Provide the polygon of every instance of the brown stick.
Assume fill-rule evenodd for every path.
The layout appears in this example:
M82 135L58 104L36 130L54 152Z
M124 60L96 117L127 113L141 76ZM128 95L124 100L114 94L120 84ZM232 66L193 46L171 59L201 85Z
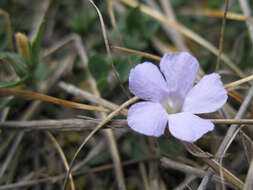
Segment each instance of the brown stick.
M44 94L26 91L20 90L11 89L7 88L0 88L0 96L16 96L25 98L29 99L33 99L43 101L50 102L56 104L58 104L62 106L69 107L86 110L96 111L109 112L109 110L105 108L101 107L94 106L83 104L78 103L61 99L50 96Z
M22 121L14 121L0 122L0 126L1 130L18 130L33 131L42 130L66 132L81 131L93 130L96 126L102 120L98 119L83 119L71 118L73 119L53 120L44 120ZM210 119L213 123L218 124L226 124L224 125L237 124L241 125L244 124L249 125L253 125L253 119L241 119L237 120L233 119ZM126 120L121 119L123 120L112 120L107 124L105 128L117 129L121 129L126 128L127 124Z

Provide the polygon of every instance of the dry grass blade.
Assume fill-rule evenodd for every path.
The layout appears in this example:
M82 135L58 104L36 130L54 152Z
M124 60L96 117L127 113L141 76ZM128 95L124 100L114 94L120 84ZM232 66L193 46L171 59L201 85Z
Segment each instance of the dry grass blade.
M251 161L250 167L248 171L245 183L244 190L252 190L253 188L253 158Z
M72 55L63 59L65 60L61 62L60 67L54 72L53 76L51 76L49 80L43 82L39 87L39 91L43 93L47 93L49 90L62 75L66 70L71 62L73 57ZM17 149L21 143L22 140L24 136L24 132L19 132L15 138L13 144L12 142L12 146L8 152L8 155L2 164L2 166L0 170L0 179L2 175L3 175L13 159L17 150ZM36 111L41 105L41 101L33 101L24 112L24 114L22 114L21 119L23 121L31 119L34 114ZM0 90L1 92L1 87Z
M172 27L168 27L168 25L164 24L162 24L163 29L164 29L169 36L173 43L176 47L177 48L182 51L186 51L188 52L190 51L187 46L183 37L183 35L176 30L175 31ZM167 17L176 22L177 20L171 1L172 0L160 0L161 6L165 13ZM149 3L153 9L154 8L157 7L159 11L159 9L158 7L153 5L153 6ZM148 0L154 2L154 3L151 4L156 4L155 3L154 0Z
M251 125L253 124L253 120L251 119L211 119L209 120L216 124L237 124L241 125L243 124L247 125Z
M242 190L244 186L244 184L240 179L233 175L233 174L223 167L215 160L214 159L202 158L203 161L215 171L217 172L215 173L220 173L220 171L221 169L225 179L234 185L239 189Z
M113 9L113 3L115 3L115 1L113 0L109 0L108 5L108 10L112 26L113 26L114 31L115 31L118 38L120 42L121 46L125 46L124 45L123 39L121 35L118 27L116 23L116 20L115 15ZM130 68L134 67L134 66L130 58L128 57L127 57L129 65L132 67Z
M234 140L237 135L240 131L241 129L244 125L241 125L241 126L236 129L236 130L230 138L223 151L221 155L220 154L221 161L222 163L222 161L225 156L228 149Z
M182 142L190 153L200 158L213 169L218 173L221 171L224 176L225 179L236 186L237 188L242 189L244 185L243 182L226 169L215 160L210 158L212 155L206 152L205 152L196 145L192 143Z
M109 44L109 42L107 34L106 29L102 15L100 11L93 1L94 0L89 0L89 2L93 5L96 10L97 14L98 14L102 30L103 35L106 48L110 61L111 65L114 75L116 78L121 88L126 96L127 96L130 100L131 96L127 90L125 89L120 80L119 74L118 74L114 64L113 61Z
M228 96L232 97L232 98L238 102L240 104L242 104L242 102L241 98L238 97L237 94L236 94L233 92L228 92Z
M114 110L118 108L119 106L107 100L100 97L95 96L87 91L86 91L75 86L71 84L64 82L60 82L59 85L59 87L63 89L67 92L71 94L76 96L80 96L86 100L91 102L91 103L103 106L112 110ZM124 109L120 112L125 116L127 116L127 109Z
M233 135L230 139L230 140L227 144L225 149L220 157L219 162L221 167L222 165L223 159L225 156L228 149L239 132L243 126L243 125L241 126L235 131ZM224 175L223 170L220 166L220 175L223 182L224 180ZM221 184L224 186L224 183Z
M70 168L67 173L64 181L63 188L65 190L67 182L67 178L68 178L72 168L73 164L79 153L82 149L88 142L93 135L99 130L114 117L124 108L135 102L139 100L139 98L138 97L134 97L124 103L117 109L108 115L93 131L87 136L79 147L74 156L70 164Z
M94 129L98 123L102 121L101 119L83 118L85 119L70 118L72 119L52 120L43 120L21 121L10 121L0 122L0 126L1 130L5 131L10 130L14 130L35 131L44 131L63 132L86 131L90 131ZM214 124L231 125L229 124L249 125L253 125L253 119L242 119L238 120L232 119L210 119ZM115 130L124 128L127 124L126 120L122 119L118 119L120 120L111 120L109 124L107 124L105 128L110 128ZM244 135L245 140L247 140L248 147L252 147L253 144L249 138Z
M203 177L205 175L206 171L205 172L204 168L199 168L193 167L189 165L172 160L164 157L160 159L162 166L166 168L173 169L183 172L183 173L193 175L199 177ZM217 182L219 182L221 181L218 175L214 175L212 179ZM175 190L177 189L178 190L182 188L175 188ZM232 184L228 183L226 184L232 186L230 185Z
M34 179L34 180L18 182L11 184L4 185L0 186L0 190L10 190L15 189L28 187L33 186L40 184L45 183L53 184L63 179L64 179L65 175L64 174L60 174L62 175L48 177L40 179ZM89 168L91 169L84 168L78 171L73 172L73 175L83 175L92 173L97 172L113 169L114 166L112 164L108 164L106 165L100 166L93 168ZM125 161L122 163L124 167L125 166L131 165L148 160L155 160L160 158L160 156L150 156L141 159L131 160Z
M250 81L253 80L253 75L251 75L249 76L236 81L232 82L228 84L226 84L225 83L224 88L228 89L229 88L238 86L242 84Z
M109 110L105 108L101 107L93 106L84 104L76 103L74 102L61 99L50 96L44 94L32 92L27 91L19 90L4 88L0 88L0 96L16 96L25 98L49 102L63 106L80 109L86 110L95 111L109 112Z
M224 16L224 11L209 9L184 9L180 11L180 13L190 15L194 14L197 15L202 15L214 17L223 18ZM253 21L253 18L251 17L247 17L241 14L229 12L227 12L227 14L226 18L231 20L244 21L248 21L246 20Z
M144 188L144 190L150 190L150 187L148 182L149 182L146 169L144 162L140 162L139 165L139 170L141 174L143 182Z
M252 16L251 15L251 12L252 8L250 7L250 3L248 1L244 0L239 0L240 5L244 15L248 17ZM251 22L250 23L248 19L246 22L246 24L248 28L249 35L252 43L253 43L253 23ZM253 20L249 20L251 21Z
M161 57L147 53L131 49L117 46L111 46L112 48L118 50L129 53L139 55L149 59L152 59L156 61L160 61L161 59Z
M226 148L227 148L227 144L231 143L230 142L230 140L233 136L233 135L236 131L238 127L238 125L234 124L232 125L231 125L218 149L217 154L216 152L216 157L220 158L223 154ZM237 113L235 117L235 119L239 119L243 117L245 114L249 105L250 105L253 95L253 87L251 87L245 99L240 107L238 112ZM205 187L207 184L210 178L213 174L213 171L209 169L206 175L203 179L201 185L203 187ZM224 172L224 176L225 178L225 174Z
M190 143L181 141L182 144L184 145L188 152L189 152L193 155L199 158L209 158L213 157L213 155L207 152L205 152L198 147L198 146L193 143Z
M224 12L224 16L222 21L222 25L220 34L219 47L219 53L217 58L216 71L218 74L220 64L220 60L223 48L224 30L225 31L226 20L229 4L229 0L226 0L225 10Z
M114 0L109 0L108 5L108 10L112 26L113 26L113 30L114 29L119 40L121 45L125 44L123 42L123 40L117 25L116 23L115 14L114 16L113 6Z
M103 120L89 119L91 120L85 119L81 119L71 118L73 119L52 120L42 120L22 121L12 121L0 122L0 126L2 130L15 130L36 131L40 130L44 131L66 132L81 131L90 131L94 129L98 123L99 123ZM108 128L115 129L122 128L127 125L126 120L113 120L104 128Z
M160 21L161 22L163 22L174 28L186 36L195 41L206 48L215 55L218 56L219 52L219 50L209 42L200 36L184 26L174 21L173 21L160 13L146 6L140 4L133 0L119 0L122 2L132 7L140 7L140 10L144 13ZM222 53L221 58L228 66L231 70L232 70L242 78L245 77L244 73L238 68L234 65L228 57L223 54Z
M238 136L240 138L240 142L242 143L244 150L245 155L249 164L250 164L251 160L253 157L253 143L252 139L248 136L247 136L241 129Z
M126 190L125 178L124 177L122 165L117 144L114 133L111 129L106 129L108 130L103 131L105 137L107 142L108 142L110 153L113 161L116 178L118 189L125 190ZM100 11L93 1L91 0L90 3L93 3L92 4L96 10L99 17L99 20L102 28L104 40L107 52L108 55L111 63L111 66L121 88L128 98L129 97L130 97L129 93L126 91L123 85L120 80L119 76L115 68L112 57L108 39L102 15ZM89 74L88 73L88 78L89 82L92 87L92 93L97 97L101 97L100 93L97 87L95 78L93 78L89 71L89 69L86 64L85 68L86 68ZM99 113L95 113L98 118L102 120L106 118L106 114L101 112Z
M69 166L67 160L63 151L61 147L55 138L50 132L46 132L47 135L54 144L59 153L62 160L67 171L69 170ZM76 189L75 186L72 174L70 174L69 180L70 178L71 189L74 190Z
M54 44L51 48L48 49L43 52L43 57L45 58L49 56L55 52L69 43L76 40L76 36L77 36L76 34L72 34L63 39L55 43Z
M215 71L218 73L220 65L221 57L222 52L223 48L224 33L226 24L227 14L229 6L229 2L230 2L229 0L225 0L225 7L224 16L222 21L222 25L220 34L219 45L219 53L217 58L217 62ZM224 185L223 180L224 182L224 177L222 168L220 168L220 172L221 176L223 189L225 188ZM222 167L222 160L221 158L220 164ZM202 184L202 182L200 185L201 188ZM224 155L225 153L227 151L224 151Z

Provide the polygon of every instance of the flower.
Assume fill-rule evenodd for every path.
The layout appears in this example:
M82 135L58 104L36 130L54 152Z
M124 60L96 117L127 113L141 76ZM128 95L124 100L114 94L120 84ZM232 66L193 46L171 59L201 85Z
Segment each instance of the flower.
M132 93L138 97L147 101L140 102L133 105L129 108L127 119L128 125L135 131L145 135L157 137L161 136L164 132L167 125L171 134L178 139L189 142L194 142L210 131L214 130L214 124L209 120L205 120L194 114L198 114L215 112L225 104L227 100L227 93L220 79L220 75L216 73L206 75L193 87L199 68L198 60L187 52L177 52L175 53L166 53L161 60L160 65L160 70L153 64L149 62L145 62L137 65L130 71L129 82L129 88Z

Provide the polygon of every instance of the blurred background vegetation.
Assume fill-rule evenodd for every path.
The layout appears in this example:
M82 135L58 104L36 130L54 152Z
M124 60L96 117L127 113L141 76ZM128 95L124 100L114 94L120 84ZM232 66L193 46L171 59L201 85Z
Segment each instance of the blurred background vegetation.
M115 77L111 64L112 60L121 83L124 88L128 90L128 78L131 67L144 61L158 62L136 54L130 54L123 51L112 49L112 59L108 56L105 46L100 20L94 7L86 0L50 0L41 1L23 0L0 0L0 87L12 87L19 90L27 90L35 92L39 92L67 100L84 103L90 103L79 96L76 96L59 87L58 82L63 81L79 88L92 93L92 87L89 81L89 72L96 82L97 87L102 97L119 105L128 99ZM110 44L162 56L164 52L173 51L188 50L198 59L203 70L207 73L214 72L217 61L217 57L206 48L185 36L181 36L184 49L175 43L175 38L169 30L173 29L172 25L166 28L162 22L142 12L140 7L130 7L118 0L110 1L94 0L103 16ZM27 184L26 189L59 189L63 185L63 180L50 180L50 177L58 176L65 173L64 165L53 143L43 131L18 132L14 130L2 130L0 134L0 160L1 164L0 183L3 189L6 185L21 182L37 181L33 186ZM115 133L117 145L122 162L140 159L146 160L123 166L125 183L128 189L144 189L143 172L147 174L148 183L153 185L151 181L155 179L161 189L172 189L178 186L184 180L187 175L174 169L167 169L160 166L159 159L151 159L152 155L162 155L198 168L204 164L188 153L178 141L171 137L162 137L158 139L147 138L132 131L121 129ZM76 189L118 189L115 174L111 164L113 160L109 149L105 145L105 138L101 132L91 140L87 146L88 151L81 152L76 163L80 163L86 159L85 165L77 170L85 173L74 176ZM201 13L201 10L209 9L224 12L225 1L215 0L171 0L172 13L178 22L187 28L193 31L218 48L219 44L222 18ZM76 118L82 115L95 118L95 112L79 110L44 102L34 110L31 107L34 101L12 96L13 97L0 97L1 121L8 121ZM246 75L252 73L252 64L253 54L252 43L244 20L228 19L225 27L223 51L233 64ZM52 132L70 162L83 138L89 134L88 131L63 133L59 132ZM242 152L240 143L235 143L230 150L232 157L223 163L244 180L247 170L247 164L241 164L245 158L240 156ZM213 154L227 129L221 127L210 136L206 136L198 142L199 146ZM240 78L221 60L220 72L225 83L231 82ZM140 0L139 2L159 11L165 15L162 0ZM239 2L230 0L229 12L237 13L243 15ZM112 3L118 32L113 27L110 15L110 3ZM19 47L19 42L25 44L25 39L16 34L21 33L27 37L29 46L27 52L22 51L25 46ZM66 68L55 81L50 81L62 67ZM191 188L195 190L200 180L199 178L191 183ZM236 110L240 104L235 101L231 100L232 108ZM84 60L81 52L86 52L88 67L85 66ZM98 150L93 156L87 157L94 149ZM47 182L40 182L35 180L48 178ZM244 91L239 96L242 100L245 95ZM211 184L209 189L214 189L216 184ZM21 133L23 139L18 141ZM124 118L122 115L116 118Z

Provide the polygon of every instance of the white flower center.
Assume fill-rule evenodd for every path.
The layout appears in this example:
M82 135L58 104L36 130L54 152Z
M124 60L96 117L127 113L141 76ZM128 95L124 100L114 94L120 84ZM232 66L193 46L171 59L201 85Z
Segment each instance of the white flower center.
M164 107L168 114L171 114L180 112L182 108L183 102L183 98L180 97L173 94L170 94L168 97L160 102L163 107Z

